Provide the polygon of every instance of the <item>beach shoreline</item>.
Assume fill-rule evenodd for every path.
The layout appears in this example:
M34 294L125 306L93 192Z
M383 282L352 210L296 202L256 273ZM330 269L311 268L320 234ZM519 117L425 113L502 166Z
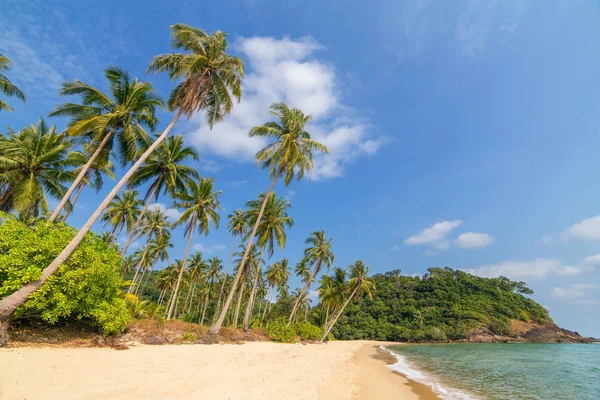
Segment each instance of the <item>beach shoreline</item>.
M426 386L412 381L386 366L395 362L392 355L379 347L386 343L366 341L336 341L325 344L280 344L269 342L257 342L240 344L198 345L136 346L124 351L102 348L21 347L0 349L0 398L55 399L129 399L134 398L157 399L244 399L248 398L279 399L283 394L290 399L384 399L431 400L439 398Z

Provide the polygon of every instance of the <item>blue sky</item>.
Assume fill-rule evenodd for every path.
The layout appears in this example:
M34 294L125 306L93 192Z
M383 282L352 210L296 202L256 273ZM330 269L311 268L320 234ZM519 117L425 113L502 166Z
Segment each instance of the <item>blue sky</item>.
M135 2L7 1L0 16L0 50L15 61L9 76L29 97L26 105L10 100L16 112L0 114L0 124L17 129L47 114L59 100L55 94L62 80L78 79L105 88L103 68L119 64L133 75L152 81L160 94L166 98L172 85L162 76L143 76L151 56L170 51L168 26L179 21L211 31L219 29L230 33L231 51L245 60L247 66L243 101L226 121L210 132L199 116L178 124L174 132L183 134L201 153L200 174L214 177L222 193L223 217L268 187L268 176L252 164L252 156L262 143L246 138L248 128L267 120L266 110L270 102L284 100L314 115L309 131L329 146L333 155L318 160L312 180L276 188L292 202L295 225L289 233L287 248L274 256L299 260L307 234L321 228L334 238L336 265L345 266L357 258L366 261L375 273L399 268L408 274L422 274L428 267L448 266L487 276L501 274L530 283L536 300L548 308L557 323L582 334L600 336L600 196L597 153L600 143L600 55L595 38L600 37L600 6L596 1L484 1L338 1L265 1L177 2L139 1ZM232 241L223 226L206 237L196 236L192 243L206 255L227 258ZM85 192L70 222L79 227L106 193ZM181 257L185 242L177 230L172 258ZM160 113L163 128L173 115ZM63 128L65 121L55 118L54 123ZM162 198L166 208L171 200Z

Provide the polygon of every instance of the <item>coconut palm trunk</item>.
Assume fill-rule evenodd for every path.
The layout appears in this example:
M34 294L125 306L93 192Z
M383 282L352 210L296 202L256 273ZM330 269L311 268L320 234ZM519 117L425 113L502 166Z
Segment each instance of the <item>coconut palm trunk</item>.
M328 326L323 336L319 342L320 343L322 343L326 338L337 321L339 317L340 317L348 303L353 299L360 285L356 285L352 293L348 298L339 311L332 320L330 324Z
M208 289L205 299L203 307L202 315L199 324L201 325L203 324L205 317L205 315L207 308L209 300L211 287L212 282L209 282Z
M194 221L190 228L188 239L180 271L179 272L178 279L174 291L176 295L178 293L186 263L193 234L196 225L196 221ZM171 302L167 316L167 320L170 320L172 317L176 299L177 299L177 296L174 296L174 300Z
M289 318L287 326L289 326L290 325L297 310L299 306L301 300L304 294L309 288L316 275L316 271L320 270L321 259L320 258L317 262L317 266L314 268L309 280L308 280L303 289L299 294L297 298Z
M57 206L48 220L51 221L55 221L61 211L69 200L70 197L82 180L86 175L89 169L94 162L103 150L105 146L115 133L113 128L102 140L90 158L84 166L63 197Z
M236 236L234 236L234 241L232 247L232 248L228 262L226 271L220 288L216 307L212 322L214 323L220 311L220 307L225 286L228 276L228 271L230 267L236 244Z
M254 304L254 299L258 282L258 280L260 273L262 260L264 251L266 246L263 246L260 254L259 261L256 268L255 275L251 292L248 300L243 322L244 331L247 333L249 332L249 322L252 315Z
M54 274L57 270L73 253L97 220L115 196L128 181L135 172L146 160L152 153L168 135L182 114L181 108L171 122L163 132L147 150L142 155L105 198L71 241L43 271L39 279L25 285L20 289L0 301L0 346L2 343L2 337L6 335L5 329L8 319L16 309L26 301L31 294L42 286L50 276Z
M135 223L132 227L130 231L129 236L125 245L120 255L124 257L136 233L151 202L155 195L158 188L159 187L155 186L152 191L138 217Z
M71 203L71 208L67 211L66 212L62 220L64 222L66 222L66 220L72 211L78 198L80 195L84 187L84 184L80 183L80 184Z
M263 314L261 318L261 324L263 320L264 321L265 318L267 313L267 310L270 308L271 300L273 296L274 287L271 287L267 296L267 301L265 306L263 310Z
M128 290L128 294L131 294L133 291L133 286L134 286L145 259L147 252L148 248L147 244L144 249L144 251L137 266L136 271L132 280L132 284L130 285Z
M247 246L241 261L239 269L232 284L232 288L229 293L223 308L217 320L209 330L209 334L214 335L218 334L225 318L227 311L231 304L236 288L241 276L243 269L248 257L255 236L260 223L267 203L277 181L284 170L280 170L273 180L269 189L264 198L264 200L248 240Z

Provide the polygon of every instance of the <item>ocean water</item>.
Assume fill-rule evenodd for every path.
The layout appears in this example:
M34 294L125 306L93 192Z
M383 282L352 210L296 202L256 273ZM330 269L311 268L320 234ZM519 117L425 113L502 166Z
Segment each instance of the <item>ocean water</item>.
M538 344L525 343L521 344L441 344L386 346L399 362L389 366L411 379L429 385L444 400L496 399L509 400L554 400L563 399L586 400L600 400L600 344Z

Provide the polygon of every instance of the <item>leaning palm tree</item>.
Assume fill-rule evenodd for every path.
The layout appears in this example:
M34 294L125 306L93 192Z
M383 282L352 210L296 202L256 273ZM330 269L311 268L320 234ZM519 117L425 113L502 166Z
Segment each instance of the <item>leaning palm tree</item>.
M243 321L244 331L249 332L249 322L251 318L254 304L255 293L257 288L258 280L261 275L260 270L261 262L265 249L267 249L269 258L274 254L274 247L276 241L279 248L283 249L285 245L287 236L284 229L293 227L293 221L286 211L292 206L288 201L282 198L277 198L274 191L267 200L262 219L259 224L257 231L257 244L261 247L261 251L258 266L259 270L255 272L253 284L249 299L247 305ZM254 224L265 200L266 194L260 194L257 200L252 200L247 203L248 211L247 213L250 224Z
M156 152L149 157L145 165L140 168L133 175L130 180L130 187L136 187L149 181L151 181L150 185L145 195L146 201L138 218L134 225L123 249L121 255L125 255L140 223L150 204L153 200L157 200L160 192L168 192L173 198L177 192L184 191L188 182L199 178L198 172L193 168L182 163L191 160L197 161L198 157L196 152L192 147L184 145L182 134L169 138L167 142L163 142L157 149Z
M350 279L347 286L350 293L347 298L347 299L329 324L320 342L323 342L339 318L350 301L356 297L367 295L369 299L372 299L372 295L371 290L373 289L374 285L373 281L368 278L369 267L365 266L362 261L358 260L350 266Z
M227 230L233 235L234 239L227 266L223 280L219 290L217 304L213 318L213 324L218 315L225 286L228 276L229 269L231 265L232 257L233 257L238 236L242 237L246 233L248 225L246 215L242 209L238 209L228 216Z
M89 186L98 193L104 185L103 175L107 175L112 180L116 179L114 172L114 166L111 160L107 157L98 157L91 164L77 188L75 194L70 202L70 207L65 207L66 211L62 221L66 221L72 210L82 191L85 186ZM74 176L78 176L82 169L86 167L92 154L95 150L90 147L92 143L87 143L82 151L72 151L69 156L72 164L77 166L73 172Z
M255 244L252 245L250 254L247 258L246 264L242 266L241 262L245 251L245 246L241 244L240 248L241 252L234 254L239 257L235 262L235 269L236 275L239 270L242 270L241 274L241 278L236 289L232 288L231 290L238 290L238 297L234 315L233 326L235 329L238 324L238 319L241 306L246 285L246 281L252 270L258 265L260 252Z
M183 260L184 266L187 261L188 254L194 230L198 229L198 233L206 235L209 233L209 226L211 221L217 227L218 227L220 217L217 211L220 209L219 195L223 192L219 191L214 191L214 178L200 178L199 182L192 181L188 183L188 191L180 193L178 193L175 206L184 209L183 213L173 226L177 226L185 223L184 235L189 236L184 254ZM169 306L167 316L168 320L172 318L175 302L180 286L184 268L182 268L176 285L174 298Z
M29 283L0 301L0 337L7 326L8 319L13 312L56 271L73 252L113 198L167 136L182 115L189 117L197 111L205 111L208 124L212 129L213 124L221 121L232 109L234 100L240 101L241 95L241 81L244 71L242 62L239 58L228 55L226 51L228 46L225 33L219 32L209 35L199 29L180 24L172 26L173 43L176 48L183 49L187 53L179 54L169 54L155 57L148 70L158 72L167 71L173 80L182 80L171 93L169 104L171 110L177 110L173 119L158 138L138 159L105 198L71 241L43 271L39 279Z
M20 89L11 83L11 82L5 75L0 72L0 93L10 97L16 97L23 101L26 100L24 95ZM2 54L0 54L0 71L8 71L10 68L12 63L8 58ZM0 99L0 110L14 111L7 103Z
M48 214L48 197L60 198L66 189L63 185L72 179L72 174L68 167L72 164L68 158L71 142L56 132L55 126L48 126L41 118L36 125L29 125L17 133L10 130L7 136L0 136L0 210L7 212L14 211L24 219L36 218L41 214Z
M109 225L113 228L111 232L113 238L109 245L113 244L117 237L124 228L128 231L130 230L139 215L142 202L139 198L139 193L136 189L132 191L126 191L122 193L122 196L118 195L110 202L102 219L105 225Z
M324 266L326 266L328 270L334 261L334 256L331 250L331 243L333 238L327 239L324 231L317 231L312 233L310 237L306 239L306 244L311 245L305 250L304 257L307 263L314 265L314 267L310 276L307 280L303 289L302 290L303 293L308 291L311 284ZM288 323L288 327L291 322L298 307L300 301L296 301L289 318Z
M260 136L274 140L256 154L256 161L265 169L269 169L272 182L270 187L266 194L262 205L248 239L245 255L242 259L242 265L245 263L262 217L268 199L273 190L276 183L280 177L284 178L285 185L289 184L293 178L301 179L307 171L311 170L314 164L313 151L328 153L327 148L322 144L310 138L310 134L304 129L311 117L304 115L300 109L290 109L285 103L276 103L271 106L270 113L277 118L279 122L270 121L263 125L252 128L249 134L251 137ZM214 335L218 334L234 295L233 290L237 285L243 270L239 270L234 279L232 287L219 317L208 332Z
M147 134L143 127L154 129L158 121L155 116L155 108L163 108L163 103L156 95L152 86L149 82L140 82L136 79L132 79L126 72L118 68L109 68L104 71L110 86L110 95L96 88L80 81L65 82L59 92L61 96L81 95L81 104L71 103L63 103L51 112L49 116L65 116L70 118L66 133L72 136L89 136L92 143L93 151L85 163L79 170L77 176L50 217L50 221L56 220L60 212L67 203L70 197L84 179L98 157L108 159L116 139L119 144L119 153L123 165L134 160L141 142L147 140Z

